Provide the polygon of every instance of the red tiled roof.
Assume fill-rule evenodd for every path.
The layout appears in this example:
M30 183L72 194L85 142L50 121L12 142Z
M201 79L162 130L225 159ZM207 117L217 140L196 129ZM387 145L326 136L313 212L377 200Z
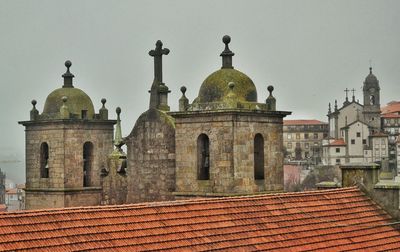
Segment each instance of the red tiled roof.
M17 188L8 188L10 189L6 189L6 194L17 194Z
M284 120L283 123L285 125L324 125L328 123L326 123L318 120L314 120L314 119L312 120Z
M400 101L393 101L389 103L386 106L381 108L381 114L386 114L396 112L400 112Z
M127 205L73 208L0 213L0 251L24 249L31 251L87 251L91 250L106 251L150 251L163 250L186 251L213 250L246 251L263 250L288 251L311 250L323 250L332 251L353 249L361 251L378 249L385 250L399 249L400 232L393 227L393 219L376 204L355 187L295 193L272 194L243 197L186 200Z
M346 144L344 140L345 139L337 139L328 144L331 146L345 146Z
M389 113L381 115L382 118L400 118L400 113L398 112L394 112L396 113Z

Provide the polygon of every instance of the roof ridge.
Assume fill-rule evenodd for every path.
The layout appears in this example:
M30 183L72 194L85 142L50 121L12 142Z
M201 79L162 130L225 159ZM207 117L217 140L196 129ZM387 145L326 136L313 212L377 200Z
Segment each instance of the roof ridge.
M362 192L355 186L351 187L346 187L322 190L314 190L298 192L271 193L251 195L216 198L185 199L183 200L167 201L149 202L128 204L116 205L92 206L61 208L56 208L32 210L0 213L0 219L5 218L9 218L13 215L18 218L22 216L37 216L43 214L55 213L60 214L72 212L87 212L91 210L96 211L125 210L129 209L150 208L157 206L171 206L191 204L199 204L205 202L211 203L212 202L234 202L246 200L253 200L259 198L259 199L278 197L276 198L300 197L306 195L334 194L342 192Z

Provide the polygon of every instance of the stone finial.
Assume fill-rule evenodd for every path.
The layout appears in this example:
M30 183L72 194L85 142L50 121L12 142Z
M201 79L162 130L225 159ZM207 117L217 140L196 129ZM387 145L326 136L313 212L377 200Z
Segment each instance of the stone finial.
M328 114L331 114L331 103L329 101L328 108Z
M228 85L229 90L227 95L226 96L226 105L230 108L237 108L238 103L237 96L234 89L235 87L235 83L233 82L229 82Z
M31 103L33 106L32 110L30 112L30 120L34 120L38 119L39 112L36 108L35 105L36 107L37 102L36 100L32 100Z
M179 111L187 111L188 105L189 105L189 101L188 99L185 95L186 91L187 90L185 86L182 86L180 89L181 93L182 91L182 96L179 100Z
M338 111L337 100L335 100L335 103L334 108L335 112Z
M370 69L370 74L372 74L372 67L370 65L369 71Z
M102 106L99 111L99 113L100 119L104 120L108 120L108 109L105 107L106 99L104 98L101 99Z
M233 58L234 54L229 48L229 44L231 40L230 36L226 35L224 36L223 36L222 40L225 45L225 49L224 50L220 55L222 58L222 69L227 68L233 69L232 60L232 56Z
M121 148L124 144L122 137L121 122L120 118L121 108L119 107L116 108L117 117L117 121L115 133L114 140L114 144L117 149L117 150L122 152L122 150Z
M60 115L61 119L69 119L70 115L68 107L66 103L67 103L68 99L66 96L63 96L62 99L63 104L60 109Z
M274 91L274 87L271 85L270 84L267 88L268 92L269 90L269 95L266 100L267 108L268 111L276 111L276 99L273 97L272 92Z
M71 61L67 60L66 62L65 60L65 66L67 67L67 71L62 76L64 79L64 83L63 88L73 88L73 79L75 76L70 72L70 68L72 65Z

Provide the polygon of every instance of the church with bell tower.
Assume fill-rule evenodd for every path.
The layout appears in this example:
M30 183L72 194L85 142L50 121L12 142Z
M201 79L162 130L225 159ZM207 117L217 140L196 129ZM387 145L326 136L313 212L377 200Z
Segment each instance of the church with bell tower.
M49 94L46 100L43 112L37 111L34 100L29 121L20 122L26 128L26 150L27 194L26 199L27 209L107 204L117 204L199 197L222 197L238 195L246 195L270 192L279 192L283 190L283 118L292 112L277 110L277 99L273 96L274 86L268 85L268 94L258 94L256 86L249 76L235 68L233 62L234 53L230 48L231 37L225 35L222 39L224 47L220 55L222 62L221 67L205 78L199 89L198 96L191 101L186 96L187 87L182 86L180 90L182 94L177 111L171 111L168 101L168 95L171 91L164 81L162 66L163 56L169 55L170 51L159 39L149 54L154 59L154 78L149 91L150 96L148 109L139 116L129 135L122 137L120 121L121 108L117 108L117 120L109 120L104 98L98 113L95 113L93 104L89 96L72 84L73 75L70 71L71 63L66 61L67 72L63 76L65 85ZM121 149L126 144L127 153Z
M388 136L381 130L380 90L379 81L372 71L372 67L369 67L369 73L364 80L362 89L363 95L363 102L361 103L354 96L355 89L350 90L346 88L345 90L346 96L342 106L338 107L337 99L335 100L333 110L329 102L328 114L329 126L329 137L323 144L323 164L328 165L334 165L346 163L376 162L388 158ZM348 95L349 90L353 92L352 100L349 102Z

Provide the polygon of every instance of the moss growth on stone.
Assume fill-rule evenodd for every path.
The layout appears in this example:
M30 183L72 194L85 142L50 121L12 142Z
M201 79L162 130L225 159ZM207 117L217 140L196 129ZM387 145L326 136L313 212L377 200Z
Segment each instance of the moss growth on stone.
M70 113L73 114L78 115L79 118L81 118L82 110L87 110L87 119L94 119L94 107L92 102L90 98L86 93L81 90L77 88L59 88L50 93L47 98L44 107L43 111L42 116L52 118L59 114L61 106L63 105L62 97L66 96L67 100L66 104Z
M237 98L238 102L257 102L257 93L256 88L252 80L248 76L241 72L237 70L233 69L220 69L207 77L204 81L200 89L198 97L196 101L201 103L214 102L224 102L226 99L229 92L228 82L234 82L235 85L233 90Z

